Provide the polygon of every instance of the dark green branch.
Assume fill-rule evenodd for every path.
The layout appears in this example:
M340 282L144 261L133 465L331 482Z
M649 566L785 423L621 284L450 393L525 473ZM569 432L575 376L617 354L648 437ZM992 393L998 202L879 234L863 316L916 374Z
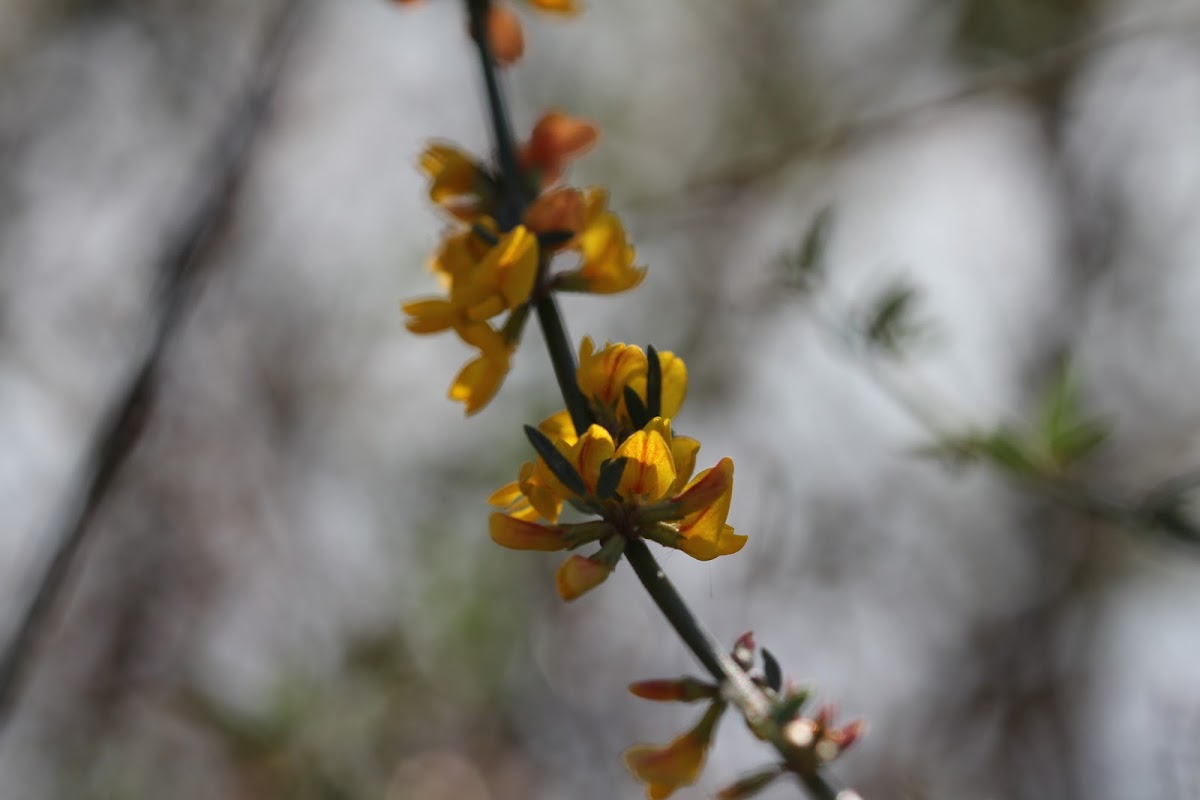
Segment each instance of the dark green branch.
M796 747L789 745L771 714L772 704L766 695L699 624L640 538L626 541L624 553L648 593L679 636L712 677L722 684L731 699L754 730L761 731L816 800L837 800L838 792L821 776L813 763L803 761ZM519 223L530 200L517 160L516 147L487 33L488 0L466 0L471 34L477 46L487 94L489 114L503 189L496 215L500 230L509 230ZM533 302L562 396L577 433L581 436L592 422L591 411L577 384L575 355L552 292L544 290L548 261L544 259L539 268Z
M491 0L468 0L469 28L480 58L488 104L488 109L501 180L502 190L496 214L497 222L502 231L510 230L521 220L528 199L517 160L516 142L499 81L497 67L487 31L487 22Z
M542 329L561 394L578 436L582 436L592 422L591 414L586 401L579 388L576 377L576 365L573 351L553 295L548 293L537 301L535 305L539 323Z
M710 675L724 686L731 702L738 708L752 729L762 732L788 764L792 771L816 800L837 800L839 792L811 764L799 762L795 747L786 742L783 732L771 717L771 702L763 692L701 626L655 560L647 545L641 539L632 539L626 543L624 554L645 589L675 631Z

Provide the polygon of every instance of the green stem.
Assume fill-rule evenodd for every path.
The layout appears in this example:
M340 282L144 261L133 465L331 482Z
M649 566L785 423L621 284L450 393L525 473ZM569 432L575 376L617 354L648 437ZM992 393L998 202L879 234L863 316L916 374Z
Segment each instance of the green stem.
M576 365L573 351L553 294L547 293L536 301L535 306L539 323L542 329L559 388L577 434L582 436L593 421L586 401L579 388L576 377Z
M524 190L521 173L518 165L515 139L500 86L498 73L487 32L487 21L491 0L468 0L469 28L480 58L487 97L490 120L501 178L502 192L496 215L501 232L510 230L521 220L528 198Z
M825 781L811 764L796 764L797 749L788 744L771 716L771 702L762 691L700 625L658 565L644 542L635 538L625 542L624 553L647 591L667 620L711 676L725 687L725 691L753 729L762 731L816 800L837 800L837 791ZM530 200L518 166L515 143L487 34L487 22L490 0L467 0L470 30L480 56L503 190L496 216L500 229L505 232L519 223ZM533 301L562 397L578 434L582 435L592 421L590 409L578 386L574 353L552 291L538 291ZM537 285L543 287L547 263L539 265Z

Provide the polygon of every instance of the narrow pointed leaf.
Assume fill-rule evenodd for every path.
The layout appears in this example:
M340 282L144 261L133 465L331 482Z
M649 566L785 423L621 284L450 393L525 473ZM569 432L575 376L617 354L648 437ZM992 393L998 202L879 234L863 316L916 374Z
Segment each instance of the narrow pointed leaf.
M808 691L801 691L786 697L774 708L774 715L777 723L784 724L798 717L800 712L808 699Z
M827 246L833 216L831 208L826 207L817 214L810 226L802 245L798 261L798 265L805 274L819 279L823 272L823 261Z
M764 669L764 673L767 684L773 691L778 692L782 685L782 681L783 677L781 668L777 660L770 651L763 647L761 651Z
M652 419L661 415L662 383L661 365L657 351L651 344L647 346L647 371L646 410L648 418Z
M716 794L716 800L745 800L757 794L766 788L776 779L784 773L784 769L779 764L745 776Z
M633 424L635 428L640 430L653 418L649 416L645 406L641 399L631 387L625 386L623 394L627 409Z
M616 497L616 490L624 471L625 465L628 460L626 456L606 461L602 466L599 477L597 481L596 496L602 500Z
M576 494L581 496L586 495L587 491L586 485L582 477L576 469L557 449L548 437L536 428L526 424L524 428L527 437L538 454L563 485Z

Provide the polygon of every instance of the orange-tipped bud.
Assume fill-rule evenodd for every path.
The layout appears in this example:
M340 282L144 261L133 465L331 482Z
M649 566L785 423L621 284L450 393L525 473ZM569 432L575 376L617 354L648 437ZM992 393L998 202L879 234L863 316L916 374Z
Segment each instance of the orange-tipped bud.
M599 128L587 120L571 117L557 110L551 110L544 115L534 127L529 140L521 149L518 155L519 164L524 171L537 170L542 186L552 185L559 179L567 161L580 155L590 149L599 137Z
M490 6L487 23L489 44L496 62L502 66L512 65L522 57L524 50L524 41L523 30L519 19L513 10L502 4L494 3Z
M660 679L640 681L629 685L628 690L634 695L643 699L659 702L693 702L704 699L713 699L720 692L717 686L689 677L678 679Z
M584 213L584 199L582 193L575 188L563 187L545 193L538 197L526 212L524 220L526 227L538 234L565 232L576 235L583 229L585 220ZM558 246L563 248L569 243L569 239Z
M731 656L736 663L744 670L748 670L753 666L756 655L756 645L752 631L748 631L740 636L736 641L731 651Z

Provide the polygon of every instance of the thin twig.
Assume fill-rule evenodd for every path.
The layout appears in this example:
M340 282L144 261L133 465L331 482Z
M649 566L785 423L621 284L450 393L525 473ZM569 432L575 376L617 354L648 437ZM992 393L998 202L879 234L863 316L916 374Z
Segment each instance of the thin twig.
M1019 88L1068 68L1083 57L1115 47L1141 36L1200 25L1200 15L1191 11L1157 13L1111 26L1022 59L980 71L949 91L879 112L866 114L812 130L806 130L771 153L742 158L693 178L685 187L671 191L670 199L686 195L694 204L698 196L726 191L772 175L797 159L814 158L843 150L867 138L910 123L915 120L992 92ZM652 205L668 198L645 197L638 204Z
M60 521L49 538L54 547L16 628L0 656L0 736L16 708L24 681L34 662L42 636L61 597L95 517L140 438L153 405L158 373L169 344L198 291L204 268L227 230L251 157L253 147L267 119L284 64L309 0L282 0L266 25L253 74L197 175L198 201L193 201L158 259L158 308L154 331L122 391L115 397L96 432L70 497L64 503Z

